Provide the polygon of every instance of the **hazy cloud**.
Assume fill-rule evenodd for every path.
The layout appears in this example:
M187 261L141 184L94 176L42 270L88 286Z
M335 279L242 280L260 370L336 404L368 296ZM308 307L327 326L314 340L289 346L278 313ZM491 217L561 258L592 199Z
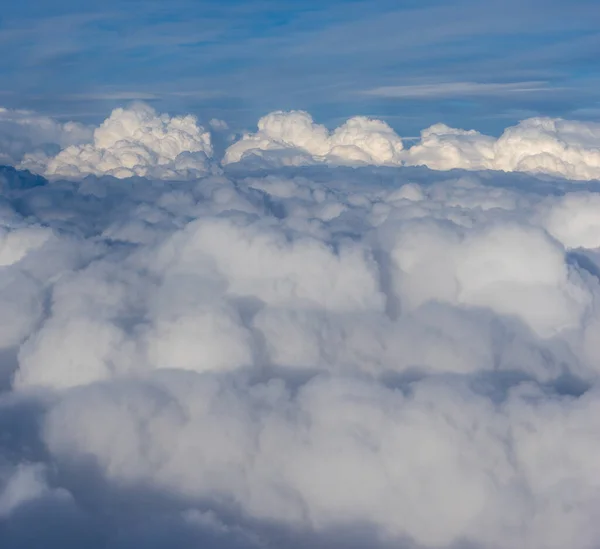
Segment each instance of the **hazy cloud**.
M451 97L491 95L502 95L506 93L523 93L542 92L550 89L545 82L529 82L495 83L458 82L412 85L384 86L363 91L363 94L377 97L398 98Z

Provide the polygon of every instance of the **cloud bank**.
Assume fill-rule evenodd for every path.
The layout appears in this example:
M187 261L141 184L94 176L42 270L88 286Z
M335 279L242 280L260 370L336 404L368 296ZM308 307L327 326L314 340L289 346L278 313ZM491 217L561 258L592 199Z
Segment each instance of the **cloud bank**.
M117 109L95 130L72 122L62 124L27 112L0 110L0 160L52 179L78 179L88 175L124 178L136 176L162 180L192 179L224 166L243 162L249 167L267 167L304 166L324 164L334 166L426 166L435 170L466 169L544 174L581 182L600 179L600 123L545 118L530 118L508 128L497 138L472 130L465 130L436 124L422 131L419 140L410 147L404 147L402 138L384 121L361 116L353 117L332 131L314 121L310 114L304 111L274 112L259 119L257 133L247 133L224 149L223 158L213 158L214 150L211 134L200 125L194 116L173 116L158 113L143 103ZM213 118L207 125L219 134L228 130L227 123Z
M195 116L170 117L166 114L159 115L149 106L139 103L127 109L117 108L93 133L93 142L69 146L53 157L36 154L26 155L20 167L51 177L79 178L88 175L109 175L119 178L136 176L166 179L192 178L207 172L209 168L208 160L212 155L211 135L198 125Z
M213 547L219 549L291 548L462 549L594 549L599 538L600 478L600 337L600 198L597 185L517 173L445 171L416 167L335 166L348 146L354 155L401 154L386 127L360 118L331 133L302 115L299 126L280 114L263 123L264 136L284 133L293 153L302 143L304 159L326 158L290 166L280 149L258 170L244 158L218 171L179 171L151 163L145 167L157 177L117 178L114 168L47 180L8 167L0 172L0 538L5 548L144 548ZM164 116L137 108L116 111L94 134L94 144L75 145L70 160L93 150L103 158L132 147L177 151L185 140L209 150L195 121ZM582 126L559 126L563 136L572 131L584 142ZM456 133L464 142L478 135Z
M444 170L453 168L502 170L510 172L515 171L555 175L577 180L600 179L600 124L592 122L581 122L547 118L531 118L505 130L498 139L483 135L473 130L467 131L453 129L441 124L435 125L422 132L420 141L408 151L407 163L413 165L425 165L434 169Z
M364 117L354 117L332 132L328 131L326 127L315 123L310 115L303 111L282 112L278 111L261 118L258 123L258 133L248 134L228 148L223 161L225 164L237 162L249 154L265 157L280 165L303 165L318 162L338 164L376 165L399 164L403 145L401 140L385 122Z
M463 130L437 124L423 130L419 141L407 150L403 148L401 138L384 122L363 117L352 118L332 132L314 122L308 113L294 111L271 113L259 121L258 132L246 135L227 150L224 159L225 164L256 157L275 165L301 165L319 163L350 165L423 165L438 170L460 169L477 170L497 170L549 174L575 180L591 180L600 178L600 124L547 118L530 118L508 129L497 139L472 130Z

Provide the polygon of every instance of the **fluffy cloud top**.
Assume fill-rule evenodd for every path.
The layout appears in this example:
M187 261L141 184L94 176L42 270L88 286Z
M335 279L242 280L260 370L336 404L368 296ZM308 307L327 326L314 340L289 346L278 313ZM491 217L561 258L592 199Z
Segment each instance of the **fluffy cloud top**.
M600 179L600 124L591 122L581 122L547 118L531 118L505 130L498 139L483 135L473 130L469 131L458 130L442 125L435 125L422 132L421 141L407 151L406 163L425 165L434 169L444 170L454 168L472 169L476 170L487 169L541 173L562 176L569 179L582 180Z
M257 132L245 134L224 151L222 162L223 166L244 161L271 167L313 165L386 166L423 165L436 170L456 169L538 173L582 181L600 179L600 123L545 118L531 118L505 130L498 139L472 130L464 130L437 124L423 130L419 141L409 148L405 148L401 137L384 121L361 116L353 117L332 131L314 121L309 113L302 111L277 111L260 118ZM73 122L62 124L29 112L0 109L0 162L19 166L51 178L76 178L92 174L97 176L110 175L120 178L136 176L158 179L189 179L210 172L213 147L210 136L192 115L180 116L159 115L149 106L139 103L127 109L116 109L95 131ZM215 132L225 132L228 126L221 120L213 119L208 123Z
M505 130L498 139L475 131L452 128L442 124L436 124L422 131L420 140L410 148L403 149L401 138L383 121L360 117L353 118L332 132L315 123L307 112L273 112L259 120L257 133L246 135L227 149L223 163L227 164L257 157L276 165L301 165L319 163L354 165L424 165L437 170L462 169L515 171L555 175L576 180L600 179L600 124L545 118L531 118Z
M109 175L119 178L136 176L172 179L195 177L208 171L208 160L212 155L211 135L198 125L195 116L171 117L165 114L159 115L148 105L138 104L126 109L117 109L93 132L93 143L69 146L52 158L32 154L25 157L21 166L54 178L59 177L76 178L91 174L98 176Z
M316 124L308 113L303 111L282 112L278 111L261 118L258 123L258 133L248 134L227 149L223 164L238 162L249 155L265 156L282 165L301 165L316 162L357 165L394 165L400 162L400 153L403 148L402 141L385 122L365 117L354 117L332 132L322 125Z

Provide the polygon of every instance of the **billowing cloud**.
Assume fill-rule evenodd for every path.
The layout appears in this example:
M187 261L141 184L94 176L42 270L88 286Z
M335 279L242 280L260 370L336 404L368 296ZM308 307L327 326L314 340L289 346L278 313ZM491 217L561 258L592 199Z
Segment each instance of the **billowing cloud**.
M299 113L273 117L262 124L263 135L280 136L256 171L242 148L259 142L248 136L237 149L243 160L213 171L179 171L154 163L144 167L155 177L101 177L75 178L74 172L50 182L16 170L0 170L0 536L3 548L142 548L205 547L243 549L338 547L353 548L594 549L599 538L600 470L596 456L600 450L600 224L595 221L600 198L595 185L518 173L453 171L361 165L348 159L408 154L393 147L385 126L358 118L331 132ZM103 144L101 159L128 148L194 147L200 131L195 121L169 118L138 108L116 112L95 133L94 144L74 147L81 154ZM436 128L436 136L445 132L472 158L494 153L497 141L472 132ZM300 154L309 166L272 166Z
M149 105L137 104L127 109L118 108L93 132L93 142L79 145L71 145L50 158L38 155L27 155L20 166L53 178L59 177L76 178L91 174L96 176L109 175L119 178L135 176L152 177L159 179L174 179L195 177L208 171L208 160L212 155L211 135L198 125L195 116L171 117L165 114L159 116Z
M332 132L322 125L316 124L308 113L301 111L282 112L278 111L261 118L258 123L258 133L248 134L228 148L223 161L225 164L238 162L249 155L265 157L281 165L301 165L316 162L324 162L336 164L348 164L395 165L401 160L399 154L403 148L402 141L385 122L365 117L354 117Z
M490 170L546 174L578 181L600 179L600 123L544 118L530 118L508 128L497 138L472 130L453 128L441 123L422 130L419 140L410 147L404 147L402 138L384 121L362 116L353 117L332 131L314 121L305 111L273 112L258 120L258 132L245 134L234 144L218 137L216 145L218 159L213 159L213 145L210 133L200 126L194 116L172 116L157 113L149 106L139 103L125 109L116 109L95 131L73 122L63 124L27 112L0 110L0 161L55 179L109 175L119 178L137 176L163 180L190 179L216 170L220 159L223 166L243 162L247 165L272 167L317 165L378 166L422 165L437 170L463 169L468 170ZM218 135L228 130L227 123L212 118L208 124Z
M498 140L474 131L457 130L443 125L435 125L422 132L421 140L407 151L407 163L425 165L434 169L444 170L453 168L474 169L488 169L550 174L577 180L600 179L600 124L592 122L581 122L547 118L531 118L505 130Z
M540 209L541 222L548 232L570 248L582 248L591 249L600 248L600 219L598 215L600 208L600 195L583 192L581 193L570 193L558 200L554 199L548 201L547 205L542 205Z
M600 124L547 118L530 118L508 129L497 139L472 130L452 128L442 124L436 124L422 131L420 140L407 150L403 148L401 139L385 122L364 117L354 117L332 132L314 122L307 112L273 112L259 120L258 132L246 135L227 149L224 159L224 164L259 158L273 165L303 165L319 163L350 165L424 165L437 170L461 169L474 170L497 170L549 174L575 180L600 179Z

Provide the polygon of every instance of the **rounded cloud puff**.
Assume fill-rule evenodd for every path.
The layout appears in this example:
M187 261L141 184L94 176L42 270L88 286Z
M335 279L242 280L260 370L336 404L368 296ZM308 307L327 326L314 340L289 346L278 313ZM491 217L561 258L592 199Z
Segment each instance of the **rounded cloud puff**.
M389 125L382 121L363 117L353 117L332 132L322 125L316 124L308 113L302 111L278 112L269 113L258 121L258 133L246 135L227 149L223 162L225 164L237 162L250 155L264 156L283 165L301 165L316 162L355 165L394 165L400 162L400 153L403 148L402 141Z
M569 248L584 248L593 249L600 248L600 196L585 192L580 193L570 193L558 199L552 199L540 205L540 221L546 229L551 234Z
M420 307L424 303L433 300L465 305L488 307L501 314L515 315L541 335L546 337L564 329L578 327L586 308L591 305L591 296L585 291L583 283L575 273L570 273L564 259L564 250L541 231L524 226L505 225L473 230L462 229L452 224L420 221L406 225L396 232L391 257L397 270L397 284L401 299L408 308Z
M293 392L278 382L253 387L237 386L210 377L200 378L180 374L139 383L97 385L75 392L50 411L44 426L44 440L59 462L93 455L100 469L117 485L153 484L192 500L217 496L222 501L235 501L250 519L292 525L297 544L303 531L325 532L334 525L368 524L378 533L369 538L374 547L382 540L411 540L407 547L436 547L457 545L462 540L475 547L560 548L566 546L593 548L600 531L594 512L600 500L598 489L599 466L593 456L600 450L597 394L583 397L576 407L566 399L550 400L537 389L514 389L500 407L461 384L454 386L431 382L418 383L409 395L369 382L318 377Z
M382 166L423 165L436 170L456 169L540 173L576 180L600 179L600 123L539 117L527 119L506 129L498 139L473 130L456 129L440 123L423 130L419 141L409 148L405 148L401 137L384 121L361 116L353 117L332 131L314 121L309 113L302 111L275 111L259 119L257 132L247 134L225 150L222 165L247 161L269 166L299 166L319 164L361 166L367 165ZM62 124L30 112L0 109L0 161L54 178L75 178L91 174L98 176L109 175L119 178L138 176L156 179L193 179L210 171L209 159L214 155L211 137L192 115L171 117L165 114L159 115L149 106L139 103L127 109L117 109L92 133L89 128L73 122ZM217 132L226 131L227 124L214 118L209 124Z
M585 180L600 179L600 123L571 121L559 119L543 118L530 118L511 128L507 128L495 144L495 155L494 164L496 168L508 171L538 172L563 176L567 178Z
M99 176L110 175L119 178L138 176L162 179L172 179L196 177L208 171L208 160L212 155L211 135L198 125L195 116L171 117L165 114L159 115L148 105L137 104L127 109L117 109L94 131L92 143L67 147L54 157L43 160L43 174L48 177L75 178L91 174ZM30 157L23 162L23 166L35 168L34 164L42 160L38 158Z
M447 170L457 168L476 170L487 169L492 169L492 162L494 155L494 138L483 135L475 130L464 130L452 128L443 124L435 124L421 132L421 140L406 151L407 164L416 165L422 164L437 170Z
M442 124L432 126L421 133L421 140L406 152L407 164L424 165L434 169L443 170L455 168L478 170L488 169L549 174L576 180L600 179L600 123L581 122L547 118L531 118L505 130L498 139L477 132L450 128Z
M600 124L547 118L531 118L505 130L498 139L476 131L452 128L444 124L436 124L422 131L420 140L407 150L403 148L402 139L384 121L362 117L354 117L332 132L315 122L308 113L301 111L282 112L278 111L259 119L258 132L246 135L227 149L223 162L227 164L258 157L273 165L305 165L319 163L347 165L423 165L438 170L454 169L518 171L554 175L576 180L600 179Z

